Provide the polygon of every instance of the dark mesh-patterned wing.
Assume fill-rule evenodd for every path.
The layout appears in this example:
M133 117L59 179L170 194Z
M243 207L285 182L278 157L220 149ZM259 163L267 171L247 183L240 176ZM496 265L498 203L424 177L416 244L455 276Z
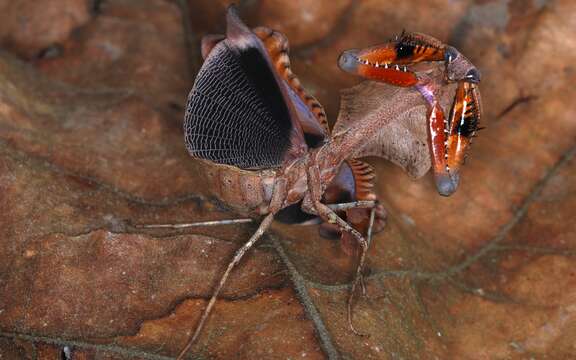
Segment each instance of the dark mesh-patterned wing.
M289 153L301 151L305 146L301 128L296 128L293 116L294 111L285 87L275 72L260 40L242 23L233 10L229 10L227 38L216 45L210 52L197 76L194 86L188 98L185 120L185 136L187 148L193 156L222 164L232 165L243 169L256 169L280 166Z

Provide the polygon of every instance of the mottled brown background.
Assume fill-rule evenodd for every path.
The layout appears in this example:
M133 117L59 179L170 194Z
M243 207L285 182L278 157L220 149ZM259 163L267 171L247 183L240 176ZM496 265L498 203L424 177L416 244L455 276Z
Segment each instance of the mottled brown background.
M236 270L190 359L319 359L328 357L350 359L576 359L576 90L576 2L569 0L434 0L430 1L322 0L273 1L252 0L239 3L241 14L250 25L268 25L285 33L290 38L295 71L309 90L325 105L332 123L338 113L339 91L359 80L338 70L336 60L341 50L378 43L404 29L429 33L459 48L481 69L486 128L475 141L458 193L447 199L437 195L430 175L413 182L397 168L377 158L370 161L378 169L377 192L390 214L387 229L375 238L368 257L367 297L356 302L356 326L370 336L356 337L348 329L345 319L346 297L353 261L345 256L337 242L320 238L314 227L274 226L273 233ZM200 35L223 30L226 1L190 0L184 12L183 1L153 0L0 0L0 359L58 359L65 344L73 348L75 359L165 359L176 355L205 305L213 283L232 253L255 230L253 226L207 228L184 232L142 231L130 226L135 223L181 222L234 217L205 197L207 186L196 176L203 168L186 154L181 136L183 105L200 61L197 50Z

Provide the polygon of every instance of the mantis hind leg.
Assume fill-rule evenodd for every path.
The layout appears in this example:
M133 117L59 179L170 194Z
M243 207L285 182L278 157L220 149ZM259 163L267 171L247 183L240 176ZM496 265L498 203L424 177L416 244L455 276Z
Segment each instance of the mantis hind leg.
M183 229L195 227L212 226L229 225L249 223L254 222L254 219L250 218L237 218L235 219L228 219L204 221L197 222L183 223L146 224L135 224L133 227L143 229ZM355 208L372 208L376 205L375 201L367 200L360 200L362 201L346 202L348 203L330 204L326 206L335 211L340 211Z
M225 225L248 223L255 221L250 218L238 218L236 219L228 219L208 221L196 222L188 223L166 224L139 224L133 225L137 228L148 229L162 228L169 229L182 229L194 227L210 226Z
M347 311L348 321L349 325L353 331L358 335L363 335L354 329L352 318L352 306L356 289L359 282L362 289L362 293L365 297L366 293L366 289L362 274L363 266L364 268L365 259L369 244L371 243L372 231L374 223L375 215L375 208L372 208L370 214L370 220L366 240L365 238L365 243L361 242L360 243L362 250L357 266L356 271L347 302Z
M270 212L264 219L256 231L248 241L240 248L236 252L232 260L225 271L212 295L192 336L187 343L178 356L177 359L183 359L185 355L200 335L206 321L215 305L218 296L227 280L233 269L240 261L249 249L251 249L254 245L262 236L269 227L274 218L274 214Z
M347 303L347 312L348 324L351 330L357 335L363 336L364 335L354 327L352 317L352 305L357 286L360 282L364 293L366 292L363 280L362 279L362 273L368 248L370 242L375 213L374 208L372 208L370 220L369 237L365 238L340 217L329 207L319 202L314 204L320 217L325 221L337 224L340 229L349 233L357 240L361 248L361 252L353 281L351 287Z
M351 330L357 335L364 335L354 327L352 319L352 304L354 296L358 283L362 283L362 273L374 222L376 202L359 202L347 203L344 207L366 207L366 205L371 205L370 226L369 224L368 238L366 238L338 215L331 207L321 202L322 192L320 177L320 172L317 166L309 166L308 173L308 185L310 193L309 201L303 201L307 211L315 212L319 216L325 221L337 225L341 231L345 231L352 235L358 242L361 247L361 252L359 260L348 298L347 307L348 324ZM331 206L337 208L339 206Z
M279 211L283 203L287 193L286 186L286 182L282 177L276 180L272 197L269 208L269 213L264 218L256 231L246 243L240 248L236 252L233 258L228 265L226 270L222 276L207 305L198 323L194 332L176 359L181 360L186 354L198 338L211 312L215 305L218 296L235 266L239 263L247 251L251 249L267 230L270 226L274 219L275 214Z

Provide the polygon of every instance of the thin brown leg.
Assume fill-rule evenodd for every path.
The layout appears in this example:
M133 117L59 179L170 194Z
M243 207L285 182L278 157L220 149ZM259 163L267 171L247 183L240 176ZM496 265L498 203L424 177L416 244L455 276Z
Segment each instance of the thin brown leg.
M370 245L372 240L372 236L373 228L375 220L376 212L376 207L374 206L371 210L369 222L369 226L367 230L367 241L369 247Z
M359 242L361 246L361 255L357 267L355 276L352 284L347 303L347 313L349 326L356 335L364 336L365 334L361 333L355 329L353 325L352 312L352 308L353 300L356 290L357 285L362 277L362 270L365 259L366 254L368 249L367 242Z
M274 215L279 211L283 203L287 193L286 186L286 180L282 178L277 178L269 208L269 213L263 220L256 231L246 243L238 250L222 276L219 283L210 300L192 336L178 356L176 360L182 360L188 351L197 339L203 327L215 304L218 295L234 267L238 264L246 252L253 246L269 227L274 219Z
M354 332L358 335L363 335L355 330L353 326L352 317L352 310L353 300L356 290L358 283L362 284L361 285L362 291L363 296L366 296L366 288L363 279L362 272L368 247L371 242L372 231L375 215L375 208L372 208L370 216L370 220L368 229L367 234L367 239L363 242L359 242L362 248L362 250L358 265L357 266L356 273L351 288L347 304L347 310L348 320L349 324Z
M274 214L270 213L264 218L259 227L249 240L239 249L237 251L232 261L228 265L227 269L222 276L219 283L210 300L194 332L194 333L178 356L177 360L183 359L185 355L193 344L197 339L203 327L215 304L217 298L220 292L234 267L238 264L247 251L257 242L268 228L274 219Z
M140 228L159 228L178 229L182 229L186 228L207 226L226 225L248 223L255 221L250 218L240 218L238 219L228 219L208 221L189 223L167 224L137 224L133 227Z
M331 210L336 211L342 211L355 208L370 208L370 209L374 208L377 204L377 202L372 200L360 200L358 201L350 202L346 203L328 204L327 205Z
M362 250L353 283L351 288L347 306L348 318L348 323L351 330L357 335L363 336L364 334L360 333L354 326L352 320L352 300L358 283L361 277L363 266L368 248L368 242L358 231L353 228L332 210L324 204L323 204L318 201L314 203L319 216L324 220L333 223L335 223L340 227L341 231L347 231L353 235L360 245Z
M249 223L253 222L255 219L247 218L240 218L236 219L227 219L187 223L161 224L135 224L134 228L155 229L163 228L166 229L183 229L195 227L201 227L225 225L229 225ZM372 208L376 205L376 201L366 200L358 201L344 203L332 204L326 205L331 209L335 211L341 211L353 208Z
M354 326L352 320L352 301L357 285L361 278L363 266L368 248L369 243L357 230L353 228L329 207L321 202L321 190L320 173L317 166L310 166L308 170L308 185L313 205L318 215L325 221L337 224L341 231L348 231L358 242L362 249L355 277L352 284L347 306L348 323L351 330L357 335L364 336ZM369 233L371 236L371 228L373 223L374 213L374 206L371 213L371 224L369 228Z
M375 219L376 209L374 206L371 210L369 221L369 225L367 231L367 235L366 239L368 247L371 245L373 229ZM364 281L364 277L360 275L360 279L359 279L362 290L363 297L364 296L366 296L366 286ZM362 266L359 263L359 267L363 267L363 263Z

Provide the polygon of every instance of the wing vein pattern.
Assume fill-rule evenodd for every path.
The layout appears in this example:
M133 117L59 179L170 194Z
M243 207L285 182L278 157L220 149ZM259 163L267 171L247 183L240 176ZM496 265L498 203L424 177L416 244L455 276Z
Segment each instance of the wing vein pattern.
M245 169L259 169L281 166L284 155L290 147L290 135L292 127L290 115L272 71L265 57L257 47L240 48L226 40L218 43L210 53L198 74L187 101L184 129L187 149L193 156L221 164L231 165Z

